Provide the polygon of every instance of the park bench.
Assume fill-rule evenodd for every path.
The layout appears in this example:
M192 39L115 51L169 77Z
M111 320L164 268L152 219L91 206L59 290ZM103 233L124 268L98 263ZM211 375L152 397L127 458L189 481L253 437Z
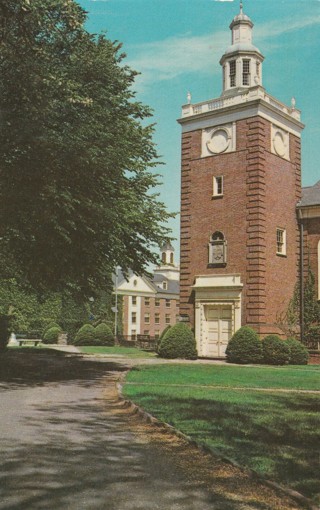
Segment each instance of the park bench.
M17 339L19 346L25 345L36 346L40 343L41 343L41 340L39 339Z

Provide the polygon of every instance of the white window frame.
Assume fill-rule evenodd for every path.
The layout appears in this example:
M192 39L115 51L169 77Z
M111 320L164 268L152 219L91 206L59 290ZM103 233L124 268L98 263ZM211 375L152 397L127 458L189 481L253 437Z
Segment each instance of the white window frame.
M285 256L286 254L286 229L278 227L277 226L276 233L276 254Z
M165 314L165 324L171 324L171 314Z
M162 286L163 290L167 290L168 286L167 281L163 281Z
M248 58L242 60L242 85L245 86L249 86L250 84L250 74L251 68L250 70L251 64L251 63L250 59L246 59ZM247 65L247 69L245 69L245 65Z
M160 307L160 298L155 298L155 307Z
M223 176L214 176L213 179L213 197L222 196L223 196Z
M150 324L150 313L145 313L144 316L144 324Z
M131 324L137 324L137 313L135 312L131 312Z
M229 72L230 88L236 86L236 60L233 60L229 61Z
M131 302L132 306L136 306L137 304L137 296L132 296L131 298Z
M155 324L160 324L160 313L156 312L158 313L155 313Z

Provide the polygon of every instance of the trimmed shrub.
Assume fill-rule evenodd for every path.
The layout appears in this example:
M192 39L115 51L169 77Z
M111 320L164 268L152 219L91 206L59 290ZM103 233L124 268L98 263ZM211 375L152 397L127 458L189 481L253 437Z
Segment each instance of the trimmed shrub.
M196 359L197 355L196 344L194 336L191 330L188 326L183 323L178 323L173 326L169 328L163 337L160 343L159 350L159 356L164 358L171 359L179 358L188 359Z
M247 326L243 326L235 333L229 341L226 351L227 362L231 363L246 364L260 364L263 358L262 343L257 333L251 328Z
M114 335L112 331L108 325L104 323L100 323L95 329L95 337L94 344L97 345L113 346L115 344L115 340Z
M76 334L74 341L74 344L79 345L94 345L95 337L95 328L90 324L85 324L80 328Z
M58 341L58 337L61 331L62 331L60 327L59 326L57 327L53 327L47 330L43 337L43 343L48 344L56 344Z
M168 324L162 332L159 338L160 342L163 339L167 332L171 327L170 323L169 326Z
M266 336L262 341L263 349L263 357L264 363L274 365L283 365L289 362L290 354L290 350L288 346L285 341L281 340L279 336L271 334Z
M61 329L60 325L55 322L52 322L48 324L44 329L42 333L41 338L44 339L46 333L49 329L54 328L59 328L61 331Z
M290 338L285 341L285 343L289 348L290 352L289 357L289 364L292 365L304 365L308 364L309 357L309 353L306 347L299 341L295 339L291 338Z

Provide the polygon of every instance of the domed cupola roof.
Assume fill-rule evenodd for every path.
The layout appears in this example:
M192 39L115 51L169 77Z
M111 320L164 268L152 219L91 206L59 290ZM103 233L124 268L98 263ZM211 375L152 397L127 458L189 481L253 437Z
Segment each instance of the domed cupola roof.
M261 53L259 49L255 46L252 44L248 42L242 42L234 44L233 44L227 48L224 54L225 56L238 52L249 52Z
M234 17L230 25L232 36L231 44L226 50L219 62L223 68L223 95L229 95L236 94L242 89L258 86L262 86L262 70L261 65L264 59L259 49L253 45L252 36L253 23L249 17L243 13L243 6L241 1L240 6L240 13Z

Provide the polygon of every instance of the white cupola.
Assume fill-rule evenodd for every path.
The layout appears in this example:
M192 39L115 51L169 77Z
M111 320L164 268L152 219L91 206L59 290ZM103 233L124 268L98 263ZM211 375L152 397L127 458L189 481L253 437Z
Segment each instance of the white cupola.
M241 1L240 6L240 12L233 20L230 25L232 33L232 44L227 49L221 59L220 63L223 69L223 90L222 95L233 95L244 89L253 87L262 86L262 63L264 58L258 49L252 43L252 32L253 24L250 18L243 13L243 6Z
M161 259L162 265L174 265L174 249L171 244L170 242L167 242L162 246L161 251Z

